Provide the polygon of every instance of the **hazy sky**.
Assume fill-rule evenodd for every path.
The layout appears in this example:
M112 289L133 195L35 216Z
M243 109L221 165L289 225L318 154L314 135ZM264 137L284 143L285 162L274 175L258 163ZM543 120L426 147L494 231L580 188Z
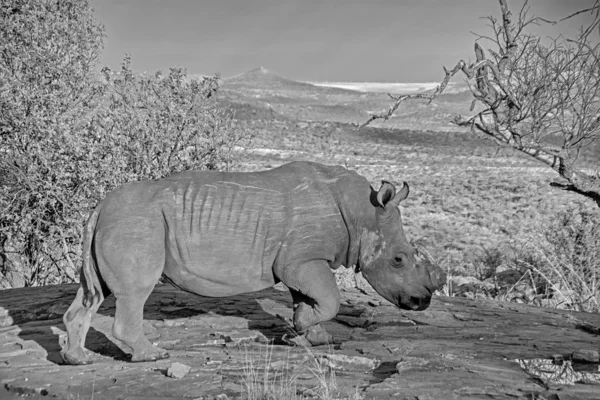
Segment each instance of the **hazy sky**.
M300 80L335 81L423 82L440 80L443 76L442 66L453 67L458 60L473 58L473 31L486 35L486 21L478 17L493 15L500 17L498 0L183 0L91 0L97 19L106 26L105 49L100 63L117 69L125 53L131 53L134 70L151 72L175 66L186 67L189 73L207 74L220 73L224 78L262 65L283 76ZM530 0L529 5L537 15L555 20L591 5L594 0ZM580 16L551 29L574 34L587 18ZM522 5L522 0L508 0L511 9L515 15Z

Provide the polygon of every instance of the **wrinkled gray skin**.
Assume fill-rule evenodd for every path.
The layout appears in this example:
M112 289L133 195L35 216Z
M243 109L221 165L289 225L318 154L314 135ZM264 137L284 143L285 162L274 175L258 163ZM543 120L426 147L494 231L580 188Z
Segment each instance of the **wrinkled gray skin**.
M63 317L68 333L68 342L61 356L68 364L90 363L84 344L91 319L105 297L111 293L117 298L113 335L131 350L133 361L157 360L169 356L165 351L152 345L142 332L143 306L161 275L183 290L204 296L222 297L264 289L281 281L290 289L294 304L294 323L296 331L314 345L327 342L330 338L318 323L334 318L339 309L340 296L332 271L341 266L356 266L379 294L402 309L422 310L428 307L434 287L427 268L416 266L414 251L405 237L398 205L408 194L407 184L398 193L392 184L384 181L380 189L376 192L363 177L344 168L305 162L293 162L274 169L252 173L236 173L197 171L183 172L164 179L125 184L108 194L91 215L85 231L81 285L74 301Z

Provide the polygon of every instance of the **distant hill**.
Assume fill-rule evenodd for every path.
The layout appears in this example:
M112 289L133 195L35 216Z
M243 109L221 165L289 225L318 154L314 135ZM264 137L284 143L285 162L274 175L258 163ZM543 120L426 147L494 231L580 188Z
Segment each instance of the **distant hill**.
M470 90L468 89L461 91L449 92L445 92L436 99L437 102L462 103L474 101L474 96Z
M222 80L218 99L225 107L235 111L236 119L258 121L288 120L337 122L344 123L361 123L367 120L371 114L385 112L393 104L387 93L388 88L392 92L430 92L435 87L435 83L358 83L347 87L332 87L327 83L316 83L302 82L283 77L265 68L260 67ZM453 115L467 112L473 96L466 90L467 86L461 83L451 83L445 92L434 103L429 104L425 101L412 101L403 103L392 118L385 122L377 121L374 125L382 124L387 127L398 127L423 130L441 130L446 131L458 129L449 122Z
M242 90L258 90L270 92L286 93L287 92L318 94L348 94L356 92L351 90L337 88L316 86L310 83L297 81L283 77L264 67L259 67L237 75L224 79L221 86L225 89Z
M327 87L334 87L369 93L387 93L399 95L418 93L432 93L441 82L404 83L382 82L309 82L316 86ZM468 85L464 82L450 82L444 92L448 94L469 91Z
M353 95L374 93L387 94L431 93L439 83L434 82L416 83L343 82L303 82L283 77L264 67L259 67L240 74L223 79L221 84L222 88L237 91L260 91L266 94L309 95ZM446 101L462 101L472 98L468 86L463 82L450 82L443 94Z
M254 88L278 90L279 89L291 89L295 88L300 89L313 89L315 85L296 81L282 77L263 67L259 67L243 73L227 78L223 79L223 87L236 88Z

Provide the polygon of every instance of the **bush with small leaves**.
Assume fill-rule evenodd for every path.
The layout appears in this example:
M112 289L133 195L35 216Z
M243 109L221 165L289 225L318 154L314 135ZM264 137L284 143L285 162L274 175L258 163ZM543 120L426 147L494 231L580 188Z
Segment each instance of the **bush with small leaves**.
M0 140L0 288L72 282L76 280L83 224L89 213L108 191L127 181L157 178L186 169L230 169L238 153L233 149L244 137L244 132L236 127L231 114L216 106L215 96L218 86L218 76L198 80L188 79L184 69L171 69L167 75L138 75L131 70L128 56L117 74L104 68L100 77L95 67L103 47L104 29L94 18L88 2L84 0L3 0L0 7Z
M600 312L600 228L600 212L587 209L581 205L577 207L573 207L559 213L539 232L533 243L543 262L540 267L534 268L536 273L552 284L553 290L562 298L565 305L579 311Z

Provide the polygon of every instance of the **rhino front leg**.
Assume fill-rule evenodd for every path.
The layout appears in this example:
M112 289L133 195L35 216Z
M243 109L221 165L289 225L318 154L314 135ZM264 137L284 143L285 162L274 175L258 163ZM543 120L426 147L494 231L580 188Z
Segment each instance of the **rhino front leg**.
M330 343L332 338L320 325L320 323L332 319L338 313L340 305L340 294L332 272L326 261L314 260L289 270L283 277L282 281L290 290L294 304L294 327L299 334L303 334L312 345L317 345Z

